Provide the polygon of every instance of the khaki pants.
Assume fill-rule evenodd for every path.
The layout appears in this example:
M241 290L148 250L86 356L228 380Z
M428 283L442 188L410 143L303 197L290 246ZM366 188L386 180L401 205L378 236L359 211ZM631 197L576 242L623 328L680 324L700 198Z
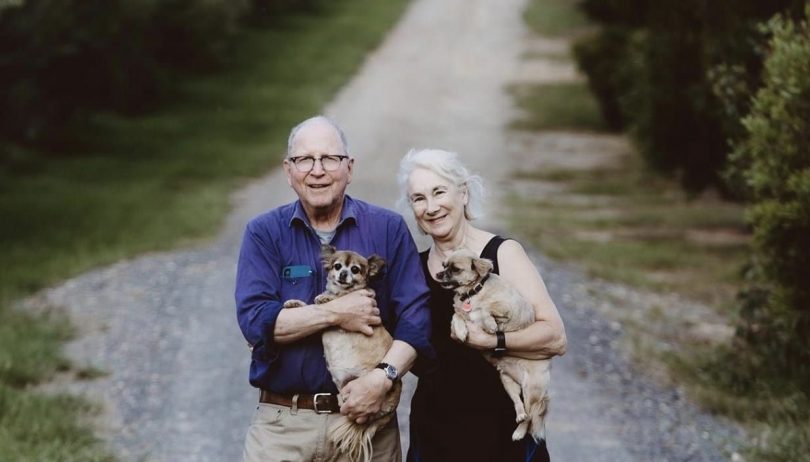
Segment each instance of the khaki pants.
M320 462L332 459L334 450L328 440L327 430L342 414L317 414L314 410L300 409L293 415L290 408L278 405L259 403L246 436L243 457L243 462L301 462L305 461ZM373 462L402 462L398 424L395 416L385 427L377 431L373 440ZM347 458L341 457L335 460L343 462Z

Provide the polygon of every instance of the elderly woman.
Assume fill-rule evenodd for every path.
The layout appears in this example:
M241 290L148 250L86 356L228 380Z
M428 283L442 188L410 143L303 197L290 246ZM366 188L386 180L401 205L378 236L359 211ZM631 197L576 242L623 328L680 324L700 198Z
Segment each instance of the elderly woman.
M497 344L496 337L468 323L469 337L463 345L450 336L450 321L453 314L453 291L440 286L434 276L443 269L442 262L455 250L465 248L493 261L495 271L515 287L534 306L536 322L526 328L505 334L507 354L527 358L545 359L565 353L566 339L562 321L540 275L520 244L475 227L471 221L479 214L483 189L481 178L470 174L455 153L439 150L412 150L401 161L398 180L403 196L402 201L410 206L418 227L434 241L429 249L421 253L422 266L431 292L432 342L438 355L438 366L433 373L421 376L412 402L409 461L433 462L472 461L500 462L549 461L545 440L539 446L529 437L517 442L510 440L516 426L514 408L500 381L497 371L480 355L480 350L493 350Z

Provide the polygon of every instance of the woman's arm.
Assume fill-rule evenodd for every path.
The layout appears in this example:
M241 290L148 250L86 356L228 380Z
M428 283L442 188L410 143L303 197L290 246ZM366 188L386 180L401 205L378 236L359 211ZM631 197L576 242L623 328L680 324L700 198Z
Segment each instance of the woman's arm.
M535 322L523 329L505 334L508 354L529 359L545 359L565 353L567 341L563 324L557 309L550 297L542 278L521 245L513 240L507 240L498 248L498 261L501 276L520 292L523 297L531 303L535 311ZM475 348L486 350L493 349L497 342L496 337L468 323L469 333L467 344Z

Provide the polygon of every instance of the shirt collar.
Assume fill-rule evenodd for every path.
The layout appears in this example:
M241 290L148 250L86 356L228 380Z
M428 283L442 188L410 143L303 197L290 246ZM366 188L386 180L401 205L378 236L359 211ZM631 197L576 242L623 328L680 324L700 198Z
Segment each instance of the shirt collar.
M357 204L349 195L344 195L344 200L341 212L341 216L336 228L336 229L344 224L348 219L355 223L357 222L356 214ZM300 222L308 227L312 227L299 198L295 203L294 206L293 214L289 222L289 226L292 226L294 222Z

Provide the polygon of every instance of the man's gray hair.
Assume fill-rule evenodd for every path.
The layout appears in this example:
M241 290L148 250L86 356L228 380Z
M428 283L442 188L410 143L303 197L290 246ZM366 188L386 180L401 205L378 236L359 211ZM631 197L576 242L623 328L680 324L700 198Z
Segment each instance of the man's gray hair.
M407 190L409 177L416 168L425 168L450 181L458 187L466 186L468 197L468 203L464 208L465 218L472 220L482 217L483 211L483 201L485 190L482 178L478 175L470 173L466 166L459 160L457 153L438 149L411 149L401 160L397 178L401 195L398 204L401 210L410 209L410 201Z
M343 130L331 119L322 115L318 115L307 119L297 125L292 129L288 138L287 157L291 156L293 143L300 129L309 124L316 122L325 123L333 127L340 137L343 149L345 155L349 155L349 148L346 136Z

